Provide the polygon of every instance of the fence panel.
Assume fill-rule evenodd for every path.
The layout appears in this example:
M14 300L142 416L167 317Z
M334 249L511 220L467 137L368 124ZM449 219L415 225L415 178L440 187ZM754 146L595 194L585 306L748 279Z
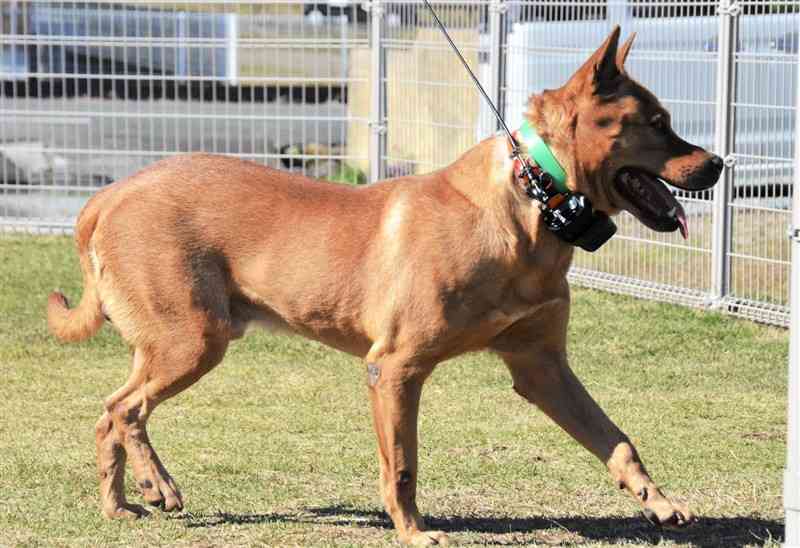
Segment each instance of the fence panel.
M403 2L384 2L385 33L381 44L386 56L386 82L385 87L387 144L383 159L387 176L427 172L453 161L478 140L494 132L494 124L487 125L487 117L481 113L485 107L471 80L434 23L423 3ZM490 80L489 69L488 1L450 2L432 4L470 65L481 71L479 78L488 84Z
M366 162L366 149L346 148L348 134L366 127L368 120L349 110L346 100L348 88L366 82L351 69L351 50L368 50L367 14L358 6L337 8L318 3L288 1L214 2L145 0L126 4L94 1L76 3L37 0L0 3L0 93L0 226L42 230L69 229L79 208L95 190L160 158L178 153L200 151L229 154L312 175L351 181L362 177L354 166Z
M790 244L787 234L791 219L794 141L796 118L798 32L800 28L800 6L793 1L763 3L749 0L737 3L739 24L735 55L736 79L733 118L729 203L732 235L730 249L730 294L726 296L725 308L732 313L774 323L788 324L789 306Z
M316 176L354 182L428 171L451 162L478 140L494 133L498 126L419 0L332 1L264 0L214 2L142 0L128 3L29 0L0 2L0 229L68 230L78 209L91 193L161 157L190 150L225 153ZM689 141L726 155L726 175L714 191L691 195L676 190L689 219L690 238L652 232L628 214L618 216L619 234L597 254L577 252L570 279L579 284L651 298L713 308L775 324L788 323L789 242L786 236L791 206L800 5L794 0L460 0L440 0L434 4L462 51L512 127L519 126L530 94L561 86L617 23L625 36L636 31L637 40L627 64L630 73L655 92L672 113L675 130Z

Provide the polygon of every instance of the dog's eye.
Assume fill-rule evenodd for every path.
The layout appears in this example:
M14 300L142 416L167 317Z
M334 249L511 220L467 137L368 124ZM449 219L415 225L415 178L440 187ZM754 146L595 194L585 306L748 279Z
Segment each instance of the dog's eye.
M651 126L655 128L656 130L661 131L665 131L667 128L667 122L664 116L660 114L658 114L651 119Z

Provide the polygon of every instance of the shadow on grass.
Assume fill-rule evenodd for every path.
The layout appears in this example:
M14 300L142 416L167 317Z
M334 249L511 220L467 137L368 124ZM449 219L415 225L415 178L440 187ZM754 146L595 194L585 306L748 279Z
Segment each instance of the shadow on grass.
M431 529L454 533L475 533L501 536L505 538L485 539L481 544L530 544L531 538L515 542L513 538L517 534L541 532L548 542L575 544L584 541L600 541L609 542L628 541L656 545L665 540L707 548L723 546L730 548L741 548L745 546L762 546L768 542L778 543L783 540L784 526L782 522L754 517L701 518L691 529L679 532L656 529L642 518L620 517L595 518L591 517L487 517L455 516L425 516L426 522ZM215 526L278 523L298 523L348 527L392 528L392 524L384 512L343 506L333 506L308 509L290 514L273 513L257 514L218 513L205 515L188 513L175 517L186 522L188 528L210 528Z

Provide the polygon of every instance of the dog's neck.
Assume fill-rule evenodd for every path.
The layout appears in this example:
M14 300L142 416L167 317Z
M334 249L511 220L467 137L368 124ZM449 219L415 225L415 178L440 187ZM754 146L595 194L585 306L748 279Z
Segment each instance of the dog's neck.
M552 264L555 271L567 271L573 252L573 247L559 240L545 228L540 219L540 212L537 203L528 198L514 172L514 162L511 157L507 136L500 134L486 139L465 152L459 159L444 170L445 179L449 185L479 210L479 229L486 232L486 240L496 242L495 252L507 256L514 265L523 266L533 263L545 268L544 263Z
M521 191L522 184L515 176L514 161L511 155L510 142L503 132L486 139L470 149L451 165L445 168L446 176L451 185L469 201L481 208L496 211L509 211L513 216L518 217L527 232L533 234L539 229L539 210ZM575 171L572 165L566 164L562 160L569 145L568 139L560 135L566 131L562 126L568 123L566 110L550 107L558 102L555 96L558 92L554 91L546 91L539 95L533 95L529 100L527 110L524 115L528 122L532 124L545 142L549 145L567 174L567 178L571 179ZM483 174L477 178L476 173ZM551 128L560 128L555 131Z
M576 159L573 148L574 125L576 121L574 114L566 105L572 104L572 100L563 98L564 90L547 90L540 94L531 96L524 116L536 129L538 134L547 144L567 173L568 185L574 192L579 171L574 163L566 162L567 158Z

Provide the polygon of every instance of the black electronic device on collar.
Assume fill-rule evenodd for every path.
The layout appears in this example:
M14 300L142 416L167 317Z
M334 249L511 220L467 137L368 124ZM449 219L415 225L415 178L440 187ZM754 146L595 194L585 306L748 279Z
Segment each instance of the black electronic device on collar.
M495 106L455 45L428 0L423 0L443 34L469 74L473 82L489 105L498 121L502 126L511 144L511 157L520 163L520 169L517 177L523 182L527 195L532 199L538 201L543 221L547 229L563 241L591 252L597 250L616 233L616 225L605 213L593 210L590 200L584 194L572 192L565 187L558 189L551 175L538 166L532 166L528 160L521 155L519 145Z
M616 233L617 228L614 222L603 212L594 210L589 199L584 194L558 189L552 176L537 166L533 166L515 150L511 149L514 160L520 162L520 169L516 176L524 183L526 194L532 199L538 201L545 227L561 240L590 252L596 251Z

